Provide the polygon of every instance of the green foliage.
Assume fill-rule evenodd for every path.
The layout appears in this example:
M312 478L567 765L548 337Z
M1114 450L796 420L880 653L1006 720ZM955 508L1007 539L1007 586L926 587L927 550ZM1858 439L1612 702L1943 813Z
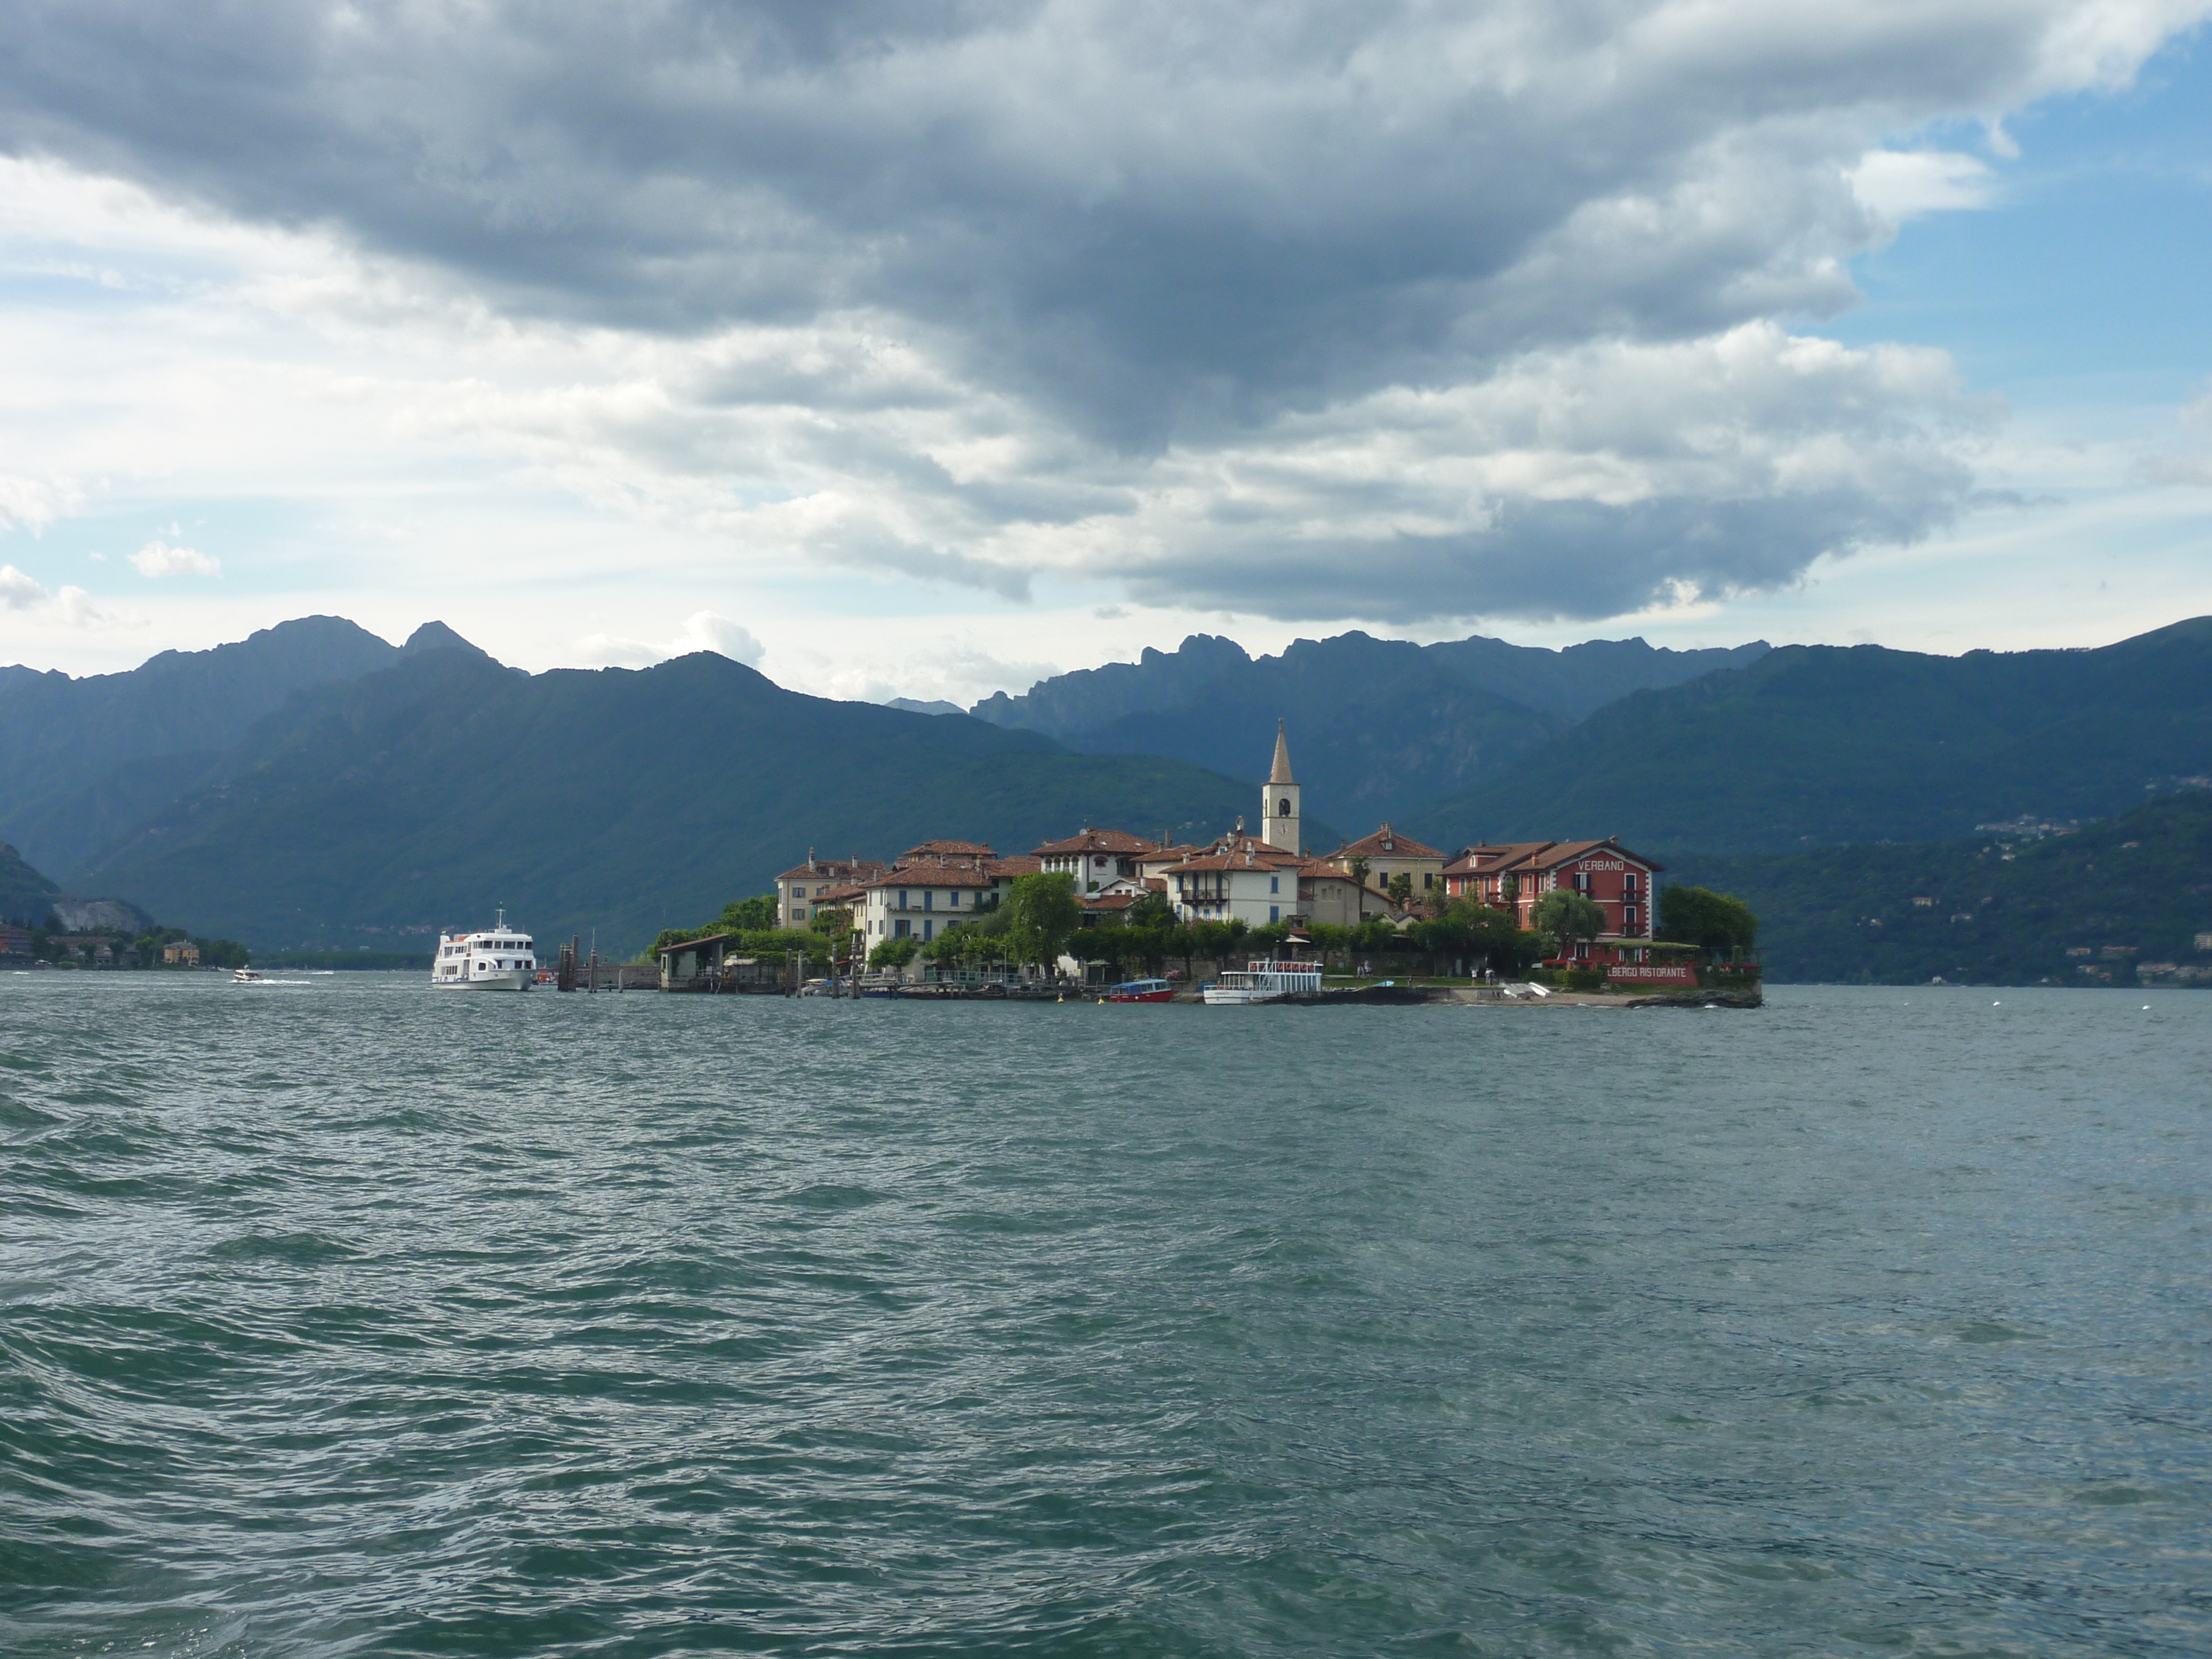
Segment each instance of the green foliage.
M1972 834L1973 825L2020 817L2089 819L2126 810L2142 798L2145 781L2212 774L2212 618L2197 618L2094 651L2051 650L1942 657L1874 647L1785 647L1749 665L1613 702L1563 737L1425 816L1432 841L1613 833L1644 852L1747 854L1843 842L1927 842Z
M911 937L894 937L880 940L869 953L868 961L871 967L879 969L904 967L912 963L921 949L921 942Z
M776 893L771 892L732 902L725 906L720 916L712 930L744 933L773 930L777 925L779 902Z
M2025 841L1988 835L1935 844L1833 848L1778 856L1683 860L1679 874L1741 894L1759 912L1766 978L1784 981L1923 983L1937 975L1955 982L2002 984L2130 982L2138 961L2212 966L2194 938L2212 925L2212 793L2193 790L2154 798L2125 814L2070 834Z
M1037 963L1050 968L1082 924L1082 908L1073 877L1066 872L1046 872L1019 877L1012 884L1004 907L1006 914L1004 938L1011 959L1018 963Z
M1659 904L1659 934L1665 940L1732 954L1752 949L1756 942L1759 919L1743 901L1705 888L1676 883L1662 890Z
M1531 921L1535 931L1552 943L1555 955L1565 956L1577 944L1593 941L1605 932L1606 918L1602 908L1589 896L1568 888L1558 888L1544 894L1531 908Z
M236 941L225 939L198 939L192 941L199 947L201 965L204 967L234 969L248 965L249 953L246 947Z
M1364 890L1366 884L1370 866L1367 858L1361 854L1354 854L1346 859L1344 866L1353 880Z
M845 908L816 907L808 922L808 931L841 941L854 931L853 912Z
M1433 959L1448 958L1476 968L1486 966L1503 975L1518 974L1542 955L1544 946L1540 934L1521 930L1512 915L1463 897L1450 903L1437 919L1416 923L1406 932L1406 941Z
M1386 890L1392 907L1395 911L1403 912L1411 907L1413 897L1413 879L1410 872L1401 871L1390 878Z

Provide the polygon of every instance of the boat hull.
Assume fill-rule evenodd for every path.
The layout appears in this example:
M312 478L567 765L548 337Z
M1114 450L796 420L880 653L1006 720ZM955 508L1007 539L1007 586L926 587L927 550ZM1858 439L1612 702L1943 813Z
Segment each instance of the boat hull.
M473 976L433 977L434 988L453 990L526 991L529 988L536 975L533 969L508 969Z

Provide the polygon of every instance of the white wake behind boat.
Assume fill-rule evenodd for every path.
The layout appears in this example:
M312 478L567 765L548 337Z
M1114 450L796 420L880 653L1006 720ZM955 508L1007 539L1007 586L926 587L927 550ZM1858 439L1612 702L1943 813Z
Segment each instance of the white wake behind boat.
M434 988L523 991L533 982L536 972L533 940L507 926L501 907L493 929L456 935L441 933L431 976Z
M1318 996L1322 989L1322 967L1316 963L1270 960L1249 961L1246 969L1223 971L1216 981L1203 988L1203 1002L1210 1006L1240 1006L1275 1001L1294 997Z

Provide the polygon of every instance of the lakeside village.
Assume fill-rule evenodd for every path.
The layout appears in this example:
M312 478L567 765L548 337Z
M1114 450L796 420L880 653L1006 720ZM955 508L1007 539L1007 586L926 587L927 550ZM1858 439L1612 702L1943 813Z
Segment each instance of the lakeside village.
M1099 994L1139 981L1163 988L1146 1000L1195 999L1206 981L1270 963L1303 963L1332 992L1455 990L1476 1000L1565 992L1757 994L1756 919L1741 902L1693 887L1657 885L1663 866L1611 839L1470 846L1449 853L1396 833L1389 824L1322 856L1307 851L1287 735L1280 727L1255 832L1243 823L1204 845L1092 826L1020 855L959 840L928 840L887 860L809 856L778 877L775 892L731 904L713 924L663 931L653 946L659 988L678 991L933 996ZM580 965L566 946L557 982L568 988L606 970Z

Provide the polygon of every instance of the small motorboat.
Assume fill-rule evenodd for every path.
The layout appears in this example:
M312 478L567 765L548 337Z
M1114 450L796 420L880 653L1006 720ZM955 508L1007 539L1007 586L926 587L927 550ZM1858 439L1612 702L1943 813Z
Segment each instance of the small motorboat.
M256 984L267 982L264 974L250 967L240 967L234 969L233 978L234 983L243 984Z
M1148 978L1123 982L1111 987L1103 1000L1112 1003L1165 1003L1172 1000L1174 993L1171 982L1163 978Z

